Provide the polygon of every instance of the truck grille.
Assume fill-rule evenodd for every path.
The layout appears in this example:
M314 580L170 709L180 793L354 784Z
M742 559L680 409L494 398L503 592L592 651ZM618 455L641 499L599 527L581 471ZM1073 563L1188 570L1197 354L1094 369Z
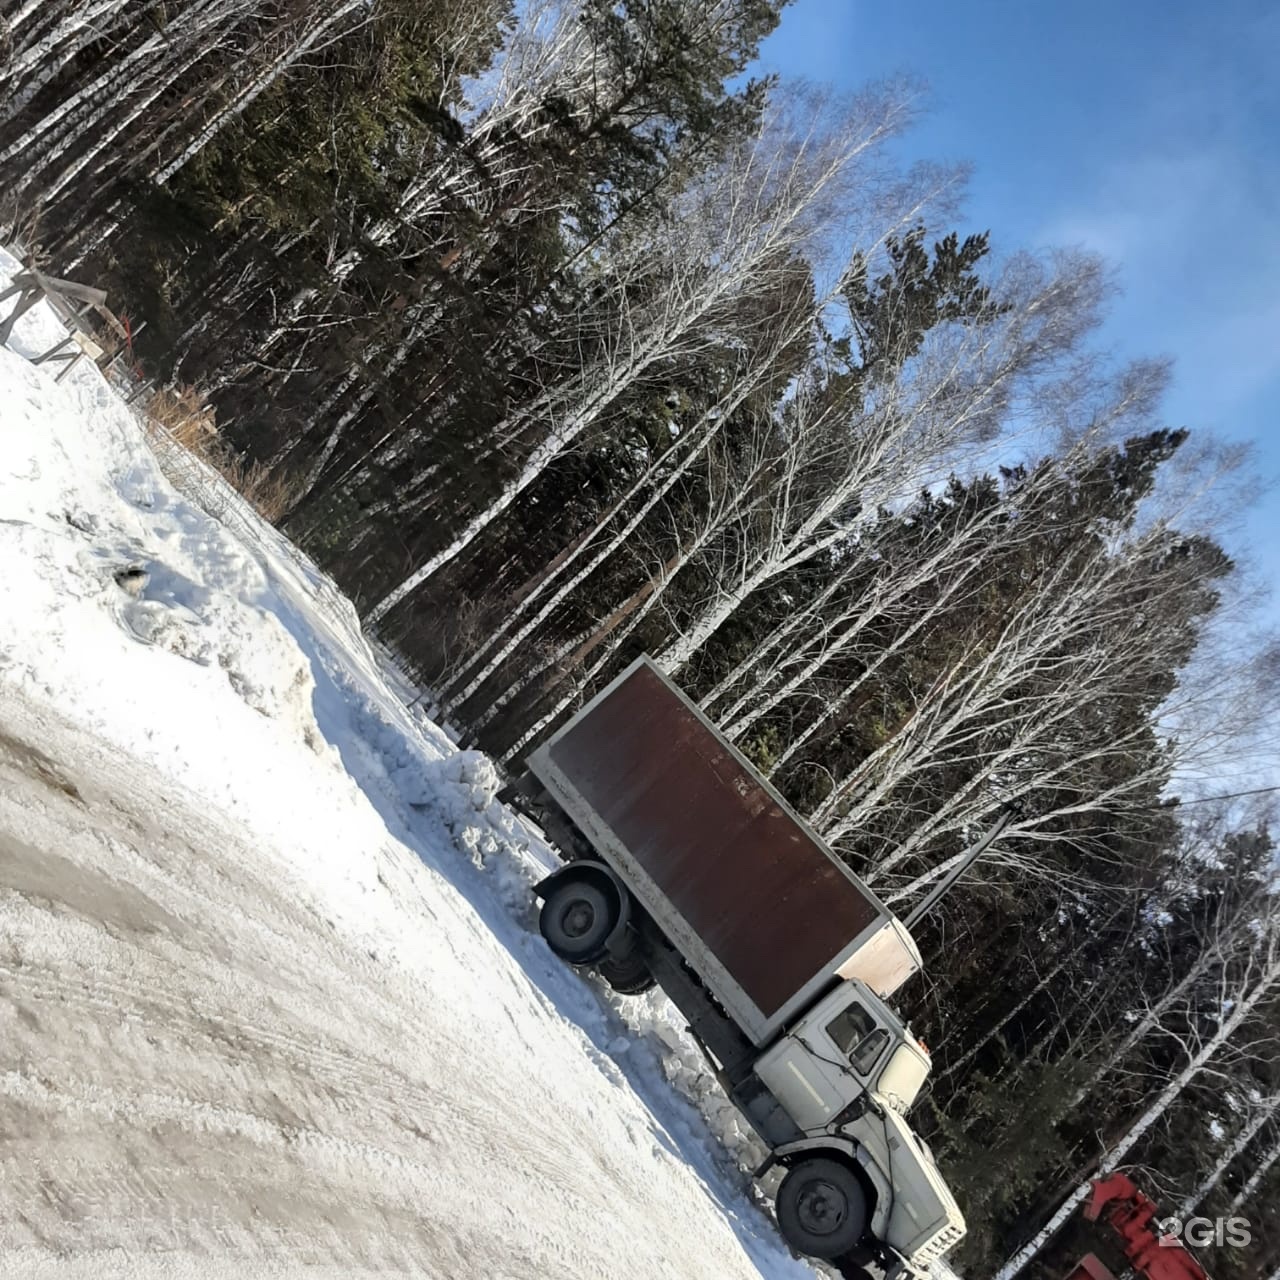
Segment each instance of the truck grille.
M965 1233L963 1227L955 1224L948 1224L923 1246L916 1251L912 1261L917 1263L922 1262L930 1262L942 1256L945 1252L962 1239Z

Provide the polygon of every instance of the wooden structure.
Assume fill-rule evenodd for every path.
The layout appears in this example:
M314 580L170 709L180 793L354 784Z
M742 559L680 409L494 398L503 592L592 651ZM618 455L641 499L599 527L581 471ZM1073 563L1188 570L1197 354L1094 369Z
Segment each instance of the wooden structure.
M132 340L128 329L106 306L107 292L97 288L48 276L33 267L28 267L12 276L10 287L0 294L0 304L17 297L9 316L0 321L0 347L7 345L18 320L42 300L46 300L68 327L67 335L47 351L31 359L34 364L59 363L64 366L55 377L60 382L82 357L87 356L101 367L112 361L85 326L87 315L94 313L128 346Z

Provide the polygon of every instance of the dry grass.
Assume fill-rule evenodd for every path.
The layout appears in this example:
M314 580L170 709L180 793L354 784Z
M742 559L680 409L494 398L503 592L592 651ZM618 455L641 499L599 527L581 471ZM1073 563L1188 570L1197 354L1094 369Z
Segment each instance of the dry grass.
M145 408L151 423L163 431L170 439L203 459L216 465L215 454L229 452L218 431L214 409L206 403L195 387L167 388L153 393Z
M146 405L148 424L153 433L168 444L179 446L214 469L268 521L275 525L290 511L298 494L297 482L291 477L259 462L247 463L224 439L218 427L215 411L196 387L188 385L155 391Z
M256 462L246 466L241 458L236 457L227 467L220 469L225 477L267 521L275 524L285 517L292 508L298 495L298 484L290 477Z

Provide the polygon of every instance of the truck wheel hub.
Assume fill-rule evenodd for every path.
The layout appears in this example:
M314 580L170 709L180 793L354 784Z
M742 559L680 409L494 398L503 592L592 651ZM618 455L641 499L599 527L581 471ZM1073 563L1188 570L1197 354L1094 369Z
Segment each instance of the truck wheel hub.
M826 1182L815 1182L805 1188L797 1198L797 1216L805 1229L816 1234L825 1235L836 1231L844 1221L847 1210L845 1198L837 1188Z
M591 904L583 900L577 900L569 905L562 920L562 927L568 936L574 938L580 938L589 932L594 925L595 913Z

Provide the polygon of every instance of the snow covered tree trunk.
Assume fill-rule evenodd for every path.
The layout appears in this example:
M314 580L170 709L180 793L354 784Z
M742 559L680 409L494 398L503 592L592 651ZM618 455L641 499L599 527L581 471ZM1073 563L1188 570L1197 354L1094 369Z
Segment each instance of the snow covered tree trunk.
M610 511L591 533L558 568L556 576L566 571L616 515L662 471L668 458L680 447L686 448L685 455L652 490L650 494L608 541L601 545L589 561L559 586L531 619L519 627L452 701L454 706L473 695L481 685L554 610L585 579L614 555L709 448L721 426L754 389L768 368L762 366L753 377L743 377L726 401L722 401L687 433L693 442L691 448L682 434ZM555 578L549 576L521 605L527 607Z
M960 1070L971 1061L1039 996L1047 989L1073 958L1067 955L1055 965L1032 989L1007 1011L991 1029L975 1040L962 1056L941 1070L933 1073L934 1082L938 1081Z
M47 85L51 84L94 41L110 37L130 20L128 0L106 0L101 4L71 6L68 15L39 37L28 42L20 37L15 41L14 53L0 80L0 85L8 86L7 102L0 103L0 123L17 118ZM21 11L11 22L10 28L13 33L23 33L25 20L36 13L34 6Z
M1092 1090L1151 1034L1194 987L1208 975L1224 958L1216 939L1212 944L1207 941L1193 964L1182 978L1172 986L1135 1021L1127 1034L1123 1036L1097 1066L1086 1083L1078 1090L1072 1104L1077 1107L1087 1098Z
M957 751L973 756L981 763L964 786L948 791L938 806L879 863L877 873L890 872L943 832L986 819L1003 804L1115 760L1120 771L1095 797L1096 812L1120 811L1159 782L1167 763L1145 750L1145 722L1101 738L1076 732L1081 697L1125 699L1135 687L1162 679L1173 659L1160 645L1181 645L1183 631L1173 625L1194 597L1183 561L1168 554L1168 531L1157 523L1134 537L1129 545L1086 538L1077 557L1057 556L1024 584L997 630L973 636L889 738L837 784L811 815L829 838L836 841L862 827L910 779L923 777ZM1036 830L1083 808L1073 797L1065 807L1038 815ZM1197 737L1191 725L1177 744L1180 753L1195 750ZM1144 596L1143 609L1134 609L1132 592L1139 583ZM1150 625L1153 616L1162 619L1160 630Z
M173 87L168 79L161 79L153 84L145 96L131 104L126 111L119 101L109 111L105 105L95 109L105 114L105 121L99 125L92 145L80 152L76 159L45 185L46 199L50 204L81 173L92 166L99 156L112 150L120 138L130 132L135 126L152 108L157 99ZM198 63L206 55L202 49L189 54L185 62L173 70L173 79L179 78Z
M544 574L451 677L449 695L441 708L444 715L471 697L480 687L591 573L612 556L623 539L650 510L649 501L605 544L597 546L596 540L645 488L654 483L670 459L690 441L683 435L674 441L645 472L604 514L593 526L577 537L570 547L555 558ZM594 546L595 552L585 566L574 569L580 557L587 554ZM571 570L569 578L561 583L561 576ZM456 685L463 680L468 682L455 692ZM682 472L685 463L675 470ZM549 590L551 598L543 600Z
M1280 1158L1280 1135L1262 1156L1257 1166L1232 1200L1228 1208L1229 1213L1234 1214L1241 1208L1250 1203L1253 1196L1272 1168Z
M616 611L582 643L575 645L573 651L580 662L594 651L598 654L590 667L564 682L564 688L548 709L531 724L503 756L504 762L515 758L576 702L608 666L623 643L657 605L661 598L663 588L689 559L696 555L717 525L712 519L696 534L692 543L682 548L662 566L622 609ZM732 501L745 495L733 493L727 500Z
M758 696L758 692L774 678L778 662L811 635L826 606L846 585L844 573L833 573L821 592L804 609L793 612L782 625L737 663L702 700L702 708L709 713L735 689L742 688L742 692L725 708L721 718L727 720ZM749 673L753 678L744 685Z
M913 481L904 482L899 460L907 448L921 448L937 467L939 453L922 447L925 440L937 440L948 458L956 439L1007 381L1025 340L1021 313L1011 313L999 335L992 332L952 335L959 341L942 345L935 373L940 382L925 377L906 406L895 396L865 429L868 436L841 454L841 480L820 485L817 503L799 501L809 456L829 456L829 438L847 409L841 400L799 397L791 411L786 455L778 461L772 435L761 434L745 468L749 473L731 482L731 498L698 514L699 530L656 581L656 587L622 630L614 630L602 656L586 670L512 749L517 751L565 710L602 670L626 636L656 607L669 583L704 551L714 554L720 532L768 525L769 530L734 567L706 566L706 576L718 586L702 615L659 656L660 666L673 671L731 615L740 602L780 574L812 560L829 547L851 536L851 529L835 517L862 483L865 506L875 508L883 493L912 487ZM939 386L948 387L960 368L968 368L965 387L938 412ZM1049 303L1065 290L1055 278L1031 294L1042 300L1045 316L1053 310ZM743 500L748 497L767 518L751 525L743 521ZM987 374L973 375L974 352L986 352L992 366ZM1019 338L1007 352L998 338L1012 334ZM886 488L864 493L879 475ZM764 477L770 477L768 491L755 494ZM888 430L877 432L877 424L890 423Z
M1040 363L1054 325L1075 332L1080 277L1092 274L1093 265L1067 262L1059 274L1028 288L1021 267L993 291L1007 309L987 322L942 324L923 335L908 376L895 376L872 388L865 405L863 388L855 382L847 390L851 403L833 402L824 388L799 390L787 413L785 450L778 463L776 513L737 571L702 611L665 650L660 661L667 670L677 670L723 626L743 602L769 582L814 560L831 546L856 541L860 524L881 507L891 507L928 484L942 481L971 454L985 450L992 421L1006 409L1015 385ZM938 193L930 192L912 209L912 217Z
M888 644L878 645L875 655L856 679L848 682L838 695L826 699L822 708L799 732L793 734L774 764L773 773L785 767L809 741L839 715L862 687L873 679L880 669L908 646L920 632L932 625L942 624L950 601L971 582L973 576L981 570L981 559L974 555L967 564L948 564L949 559L959 562L965 553L962 541L958 540L933 559L894 576L887 586L879 587L858 611L839 619L834 637L820 632L812 653L792 675L768 693L750 698L750 706L743 708L750 695L742 695L725 713L730 718L742 707L741 714L729 720L725 731L735 738L745 734L756 721L796 694L835 659L847 652L868 625L909 594L947 569L951 573L946 586L926 610Z
M218 133L242 113L267 89L305 54L315 49L325 37L334 38L346 20L367 7L367 0L342 0L333 11L289 41L288 46L225 107L220 110L172 160L156 168L151 176L155 184L165 183L216 137Z

